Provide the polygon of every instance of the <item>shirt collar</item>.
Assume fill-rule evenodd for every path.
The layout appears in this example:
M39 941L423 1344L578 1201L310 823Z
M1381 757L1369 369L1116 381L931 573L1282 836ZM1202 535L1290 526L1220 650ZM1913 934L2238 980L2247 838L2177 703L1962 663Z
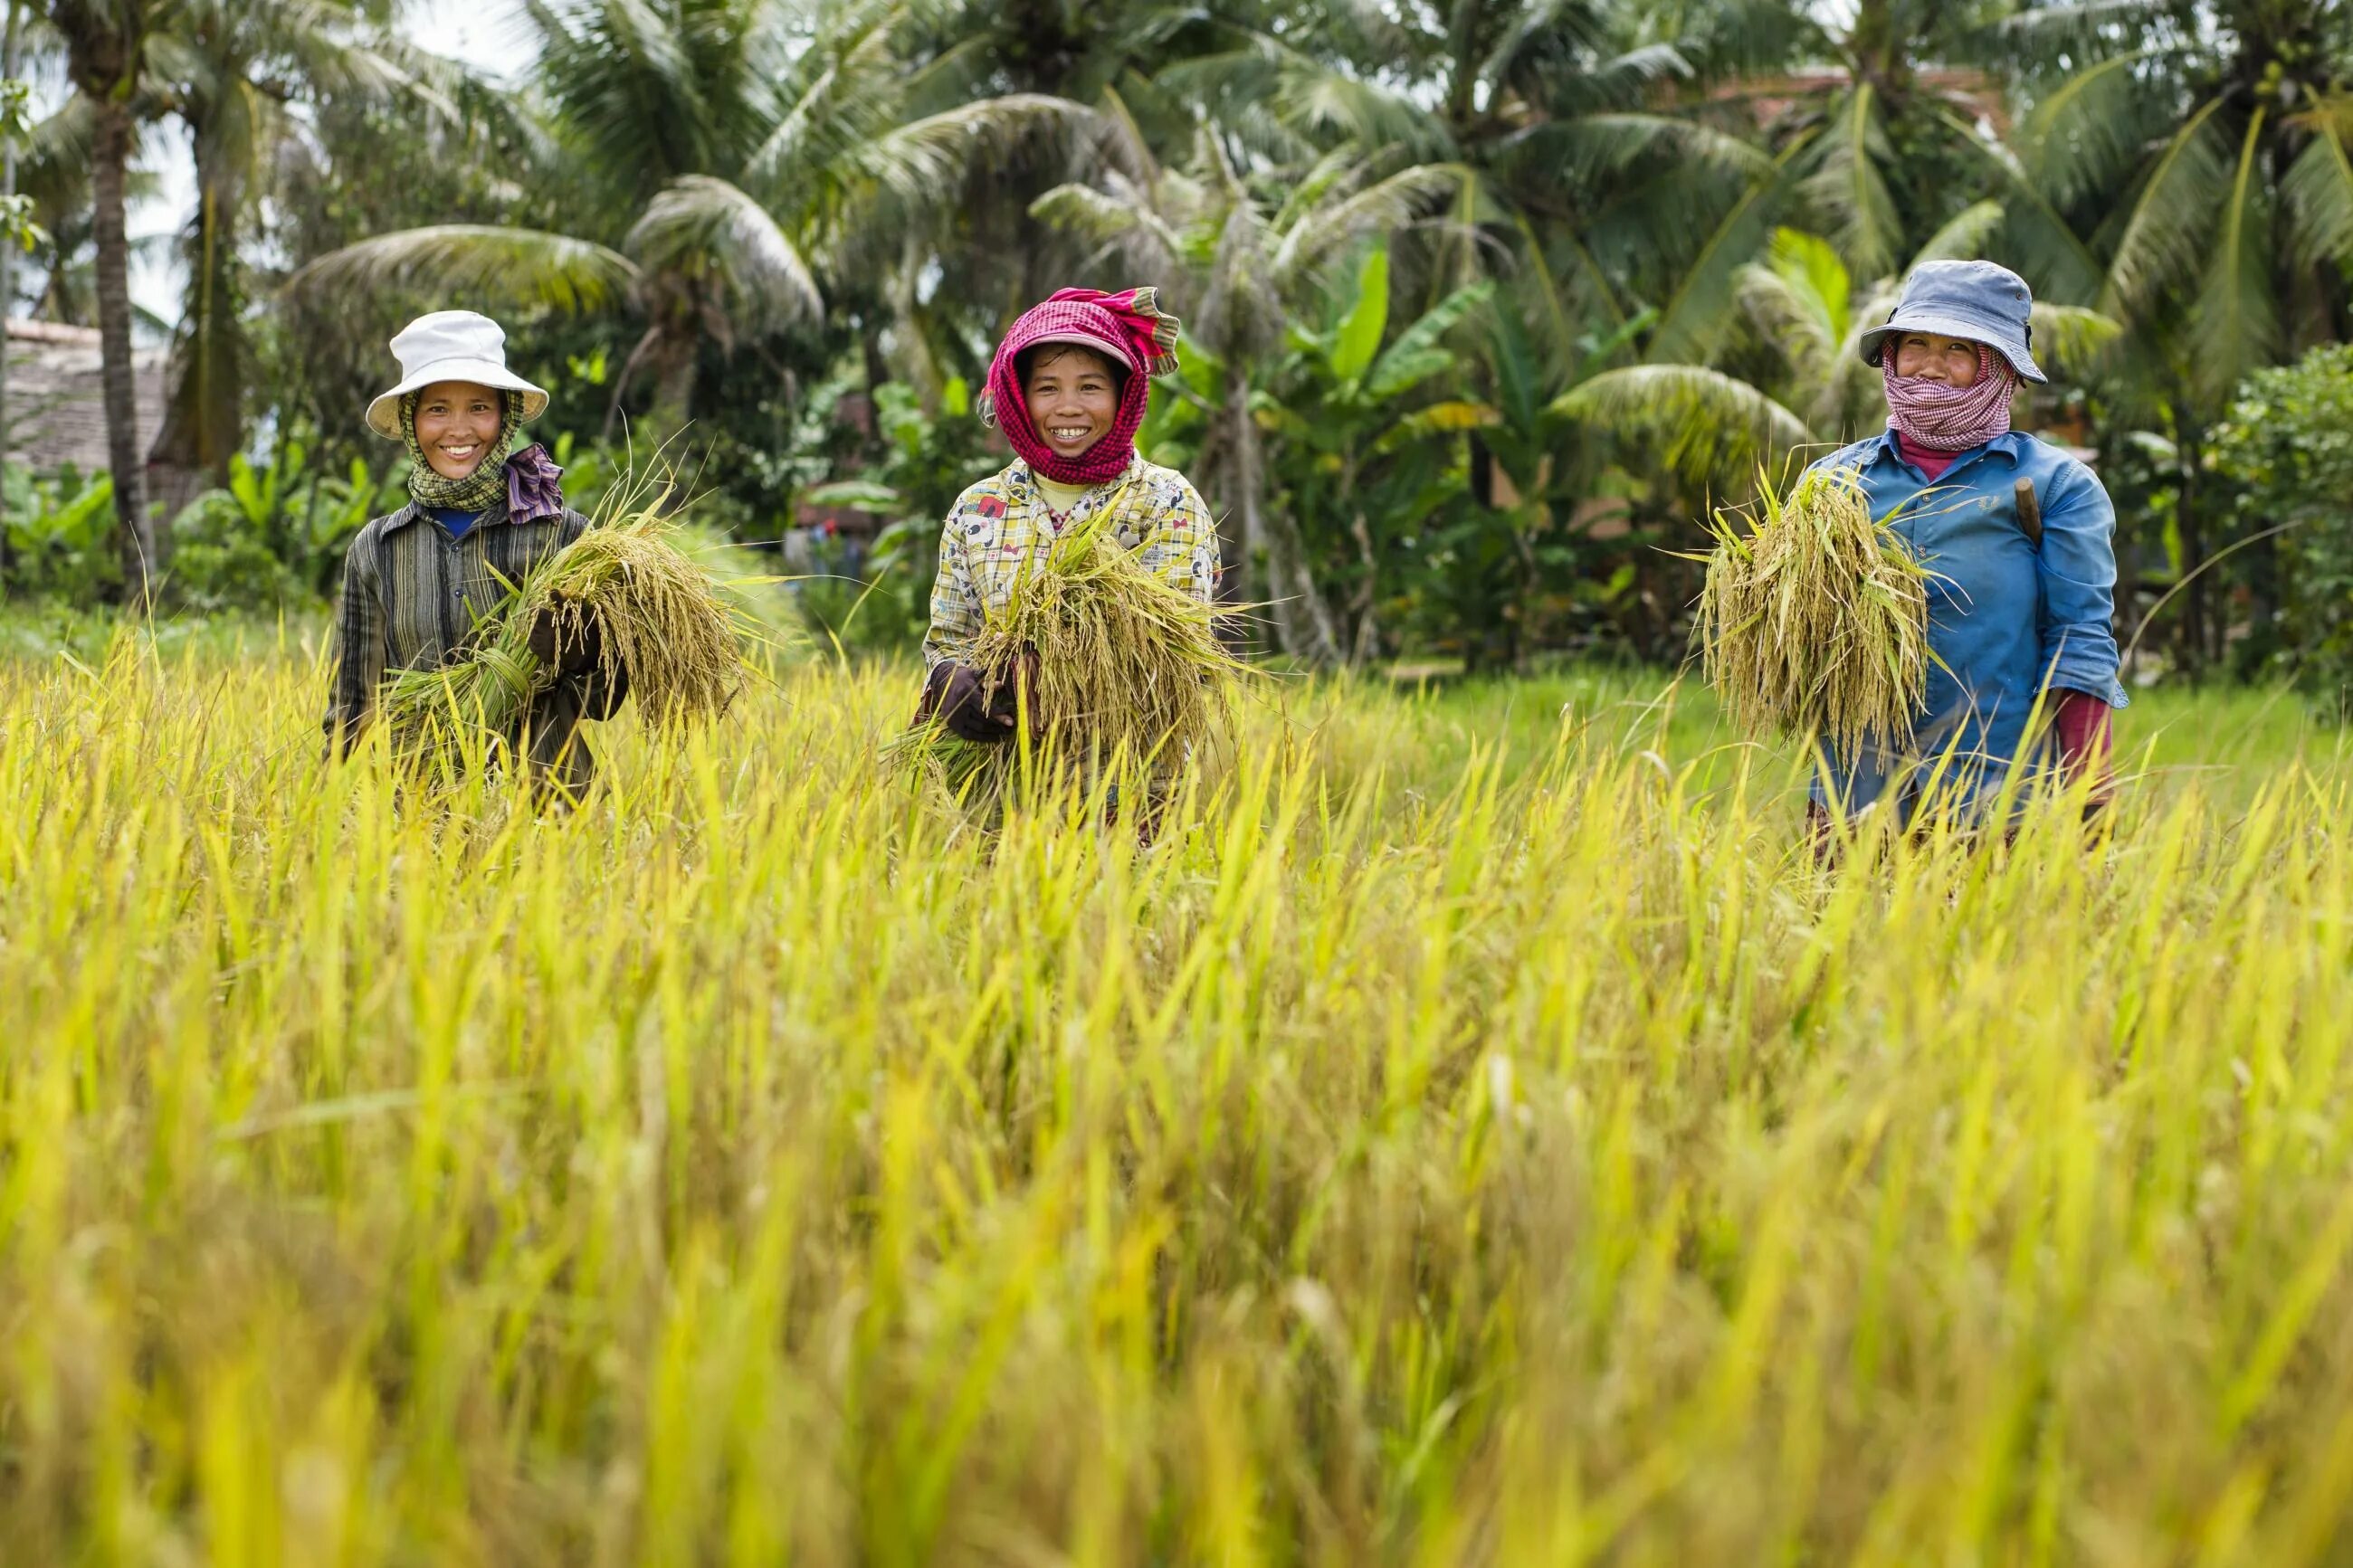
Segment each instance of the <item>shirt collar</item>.
M387 520L382 532L389 535L428 515L427 509L412 498ZM479 516L470 531L511 522L508 502L504 498L499 498Z
M2021 460L2026 442L2031 438L2014 430L1994 437L1980 447L1966 449L1955 455L1956 463L1978 451L2002 455L2015 468ZM1875 463L1883 458L1900 465L1905 461L1898 445L1894 429L1891 425L1870 441L1873 450L1869 460Z

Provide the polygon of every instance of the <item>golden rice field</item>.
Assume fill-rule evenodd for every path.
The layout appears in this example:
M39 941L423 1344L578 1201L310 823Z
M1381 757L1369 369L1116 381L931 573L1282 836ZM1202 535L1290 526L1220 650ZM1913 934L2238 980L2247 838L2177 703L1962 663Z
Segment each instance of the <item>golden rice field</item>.
M1568 676L1432 695L1295 685L1249 709L1239 764L1148 849L1080 820L1018 816L989 843L887 782L871 754L913 704L911 672L801 666L673 752L625 720L602 730L607 789L576 816L539 818L501 790L401 805L379 760L322 765L317 661L293 639L246 650L0 662L0 1560L12 1564L2291 1564L2353 1562L2353 763L2288 702L2253 695L2149 699L2125 717L2138 779L2115 843L2091 855L2044 816L2010 851L1863 844L1830 877L1799 846L1788 759L1730 745L1694 694L1662 700L1662 677Z

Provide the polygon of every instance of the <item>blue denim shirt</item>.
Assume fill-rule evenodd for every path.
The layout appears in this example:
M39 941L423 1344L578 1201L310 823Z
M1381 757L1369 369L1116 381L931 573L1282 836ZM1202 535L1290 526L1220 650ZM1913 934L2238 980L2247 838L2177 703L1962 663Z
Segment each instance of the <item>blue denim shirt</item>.
M1893 434L1884 432L1819 460L1857 472L1875 517L1888 520L1929 569L1930 647L1944 666L1930 669L1924 709L1910 743L1892 753L1872 746L1854 758L1831 756L1828 776L1816 776L1811 794L1818 804L1836 798L1849 813L1874 804L1902 779L1898 807L1907 820L1929 778L1965 813L2000 784L2023 747L2029 716L2045 686L2085 692L2118 708L2126 704L2112 624L2116 578L2113 505L2100 482L2084 464L2031 436L2009 433L1960 456L1936 482L1903 458ZM2015 482L2031 480L2044 532L2039 551L2018 518Z

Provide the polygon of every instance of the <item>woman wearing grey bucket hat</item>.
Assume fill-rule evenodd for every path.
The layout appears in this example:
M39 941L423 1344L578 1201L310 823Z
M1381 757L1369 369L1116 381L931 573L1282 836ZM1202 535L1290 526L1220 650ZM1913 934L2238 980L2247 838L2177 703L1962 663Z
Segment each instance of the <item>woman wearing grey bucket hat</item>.
M405 442L411 462L408 504L365 525L347 552L338 627L337 664L324 725L338 752L347 752L374 716L379 686L390 672L448 663L500 612L511 584L578 537L588 521L564 504L559 469L538 444L508 456L519 428L545 411L547 394L506 367L503 331L486 316L448 310L419 318L391 341L402 379L370 403L366 422L379 436ZM533 649L559 677L533 703L513 743L523 752L537 781L576 798L593 779L593 759L577 732L581 719L606 719L626 697L626 671L605 676L596 635L559 646L552 619L532 628Z
M2011 429L2010 406L2019 384L2048 380L2031 356L2031 295L2022 278L2000 266L1979 260L1925 262L1908 276L1890 320L1861 335L1860 357L1882 371L1889 410L1888 429L1820 460L1856 474L1876 517L1886 519L1929 569L1931 670L1926 699L1908 745L1831 759L1811 786L1810 811L1817 821L1884 804L1907 822L1933 795L1965 816L1979 816L2017 766L2054 764L2060 778L2089 777L2094 809L2109 798L2110 711L2125 704L2114 634L2114 508L2096 477L2065 451Z

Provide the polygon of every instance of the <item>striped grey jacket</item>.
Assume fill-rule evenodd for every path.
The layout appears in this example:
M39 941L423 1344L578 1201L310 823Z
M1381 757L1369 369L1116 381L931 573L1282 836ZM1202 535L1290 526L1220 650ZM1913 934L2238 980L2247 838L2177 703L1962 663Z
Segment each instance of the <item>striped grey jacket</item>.
M347 552L338 625L338 660L324 722L328 734L349 743L371 717L379 687L388 672L444 663L466 644L479 622L495 612L507 594L539 561L574 541L588 525L587 518L568 509L559 517L522 523L510 522L503 498L456 542L415 502L365 525Z

